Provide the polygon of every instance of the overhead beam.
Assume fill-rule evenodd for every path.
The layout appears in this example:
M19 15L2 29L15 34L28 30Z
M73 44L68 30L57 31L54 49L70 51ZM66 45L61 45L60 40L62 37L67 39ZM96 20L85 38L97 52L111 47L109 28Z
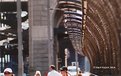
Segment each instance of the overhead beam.
M0 12L16 12L17 11L16 8L17 10L16 2L0 2ZM28 11L28 2L21 2L21 5L22 11Z

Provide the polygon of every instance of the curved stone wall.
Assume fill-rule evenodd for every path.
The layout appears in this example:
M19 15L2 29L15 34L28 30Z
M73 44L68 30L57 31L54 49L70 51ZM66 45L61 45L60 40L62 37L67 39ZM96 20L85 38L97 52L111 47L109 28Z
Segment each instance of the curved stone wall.
M121 31L121 21L120 23L121 15L121 1L119 0L87 0L87 13L86 24L84 32L84 47L85 55L87 55L90 60L92 67L92 71L96 73L102 73L100 72L107 74L118 74L120 72L121 68L120 69L121 65L120 64L121 60L119 59L121 54L121 40L120 42L121 36L120 37Z

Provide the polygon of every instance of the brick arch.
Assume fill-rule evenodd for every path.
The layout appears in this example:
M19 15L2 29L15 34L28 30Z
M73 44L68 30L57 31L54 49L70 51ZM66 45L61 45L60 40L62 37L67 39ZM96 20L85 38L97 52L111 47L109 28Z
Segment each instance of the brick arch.
M120 65L121 60L119 60L121 51L121 42L120 38L121 28L120 24L121 24L120 20L121 18L120 14L121 12L121 4L120 6L121 1L119 0L114 0L116 1L110 0L111 1L107 0L87 0L87 2L86 25L84 31L83 51L84 55L88 57L90 61L91 65L91 71L98 74L107 74L108 76L109 72L111 74L119 74L121 70L121 63ZM68 4L61 2L61 4L57 6L58 8L63 10L63 8L65 12L68 9L65 9L66 7L74 9L74 8L79 9L81 9L78 6L74 7L75 4L73 4L74 1L72 0ZM60 21L63 21L63 18L64 12L59 13L59 10L57 10L55 15L57 18L59 17L58 21L57 19L58 25L59 26L64 24ZM94 67L109 67L111 66L115 68L113 69L104 70L104 68L98 69ZM65 0L59 0L62 1L67 1ZM79 2L74 2L77 3ZM76 33L78 33L77 31ZM71 4L72 3L72 6Z
M104 68L100 69L98 69L92 68L92 71L96 73L104 75L105 74L109 75L110 74L119 74L119 71L121 71L120 66L120 60L118 58L121 56L117 53L120 53L121 50L120 45L121 47L119 32L120 28L121 28L119 20L121 19L120 15L121 11L118 10L121 10L120 5L121 1L117 0L113 1L114 0L100 0L87 0L88 5L87 8L87 15L85 31L84 47L86 48L85 51L89 52L88 54L89 56L92 52L93 53L90 58L94 64L91 65L99 67L107 66L107 67L111 66L115 67L115 69L111 69L105 70ZM96 56L96 52L98 52L98 53ZM93 56L93 55L95 55L94 59ZM99 57L97 57L98 54ZM93 45L94 47L91 46Z

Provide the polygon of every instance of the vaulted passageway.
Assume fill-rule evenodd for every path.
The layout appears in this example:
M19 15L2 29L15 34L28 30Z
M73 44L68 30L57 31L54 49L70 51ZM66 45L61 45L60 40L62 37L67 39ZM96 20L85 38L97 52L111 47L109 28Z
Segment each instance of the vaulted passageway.
M62 28L63 35L71 41L71 47L73 44L73 49L78 52L81 56L87 56L88 60L89 59L91 67L90 71L101 76L106 75L111 75L115 74L115 76L118 75L120 75L121 71L121 26L121 0L81 0L83 1L79 0L53 0L56 2L57 1L57 4L55 12L54 23L55 21L54 27L58 29ZM10 5L14 6L12 7L14 8L8 9L8 6L5 5L8 3L1 2L0 5L0 12L4 12L4 18L7 14L7 18L4 21L1 14L0 23L2 23L7 25L11 25L12 29L17 30L15 29L16 21L12 20L12 21L8 18L10 18L8 15L12 15L10 13L6 13L6 12L15 11L16 7L15 2L11 2ZM43 12L40 13L41 10L39 10L37 17L35 17L35 21L36 23L36 19L40 22L40 15L42 15L43 17ZM22 2L24 8L23 9L23 10L27 10L27 2ZM4 32L9 33L11 32L16 34L16 32L12 30L6 30L4 31L0 31L0 32ZM6 39L6 35L8 36L8 34L5 35L0 34L0 40L5 39ZM41 7L43 6L38 6L41 4L36 5L36 4L32 6L37 6L38 8L37 7L36 11L32 10L32 11L37 12L39 7ZM23 21L29 18L27 14L24 18L23 16ZM37 48L37 54L40 49L43 51L43 49L39 48ZM37 26L40 26L42 22L40 23L37 23ZM14 18L16 14L12 13L14 16ZM46 21L43 21L43 26L45 22ZM43 8L41 9L45 10L47 9ZM43 19L46 17L44 15ZM34 14L30 14L30 16L32 15ZM38 41L34 42L37 43ZM28 40L27 38L26 42ZM33 7L28 7L31 8ZM41 1L43 0L39 0Z
M103 75L119 75L119 74L121 71L121 59L120 61L121 53L121 21L120 23L121 15L121 4L120 6L121 1L119 0L96 0L83 0L82 3L80 1L76 0L59 0L58 6L57 7L61 10L57 10L55 14L56 18L55 20L57 21L56 23L56 27L58 26L62 26L66 28L70 39L72 43L72 44L76 51L79 51L79 54L83 56L87 56L90 62L91 68L91 72L102 76ZM82 11L82 13L80 13L73 11L74 9L77 11ZM79 17L80 15L80 19ZM77 16L74 16L75 15Z
M120 61L121 51L121 41L120 43L121 37L121 24L120 20L121 18L121 4L120 6L121 1L119 0L87 0L87 14L85 30L84 34L84 50L86 51L85 54L86 55L93 61L92 64L92 71L99 73L112 74L116 74L120 73L121 69L121 63L120 65L121 59Z

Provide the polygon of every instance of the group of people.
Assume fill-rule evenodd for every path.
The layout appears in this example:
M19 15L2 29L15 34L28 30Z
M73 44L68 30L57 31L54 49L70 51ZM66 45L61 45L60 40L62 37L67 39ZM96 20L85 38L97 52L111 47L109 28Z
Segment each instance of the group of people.
M62 69L61 67L59 71L56 71L56 69L54 65L50 65L49 70L49 72L45 75L48 76L70 76L72 75L68 73L68 71L67 67L63 66ZM12 69L10 68L6 68L4 71L4 76L14 76L13 73ZM41 72L40 71L36 71L34 76L41 76ZM80 72L78 75L78 76L82 76Z
M50 70L47 75L48 76L72 76L68 73L67 68L68 67L63 66L65 67L60 68L60 71L56 71L55 68L55 67L56 66L52 65L48 68L50 68Z
M54 65L50 65L49 70L49 72L44 76L71 76L71 75L68 71L67 67L63 66L62 69L61 67L59 71L56 71L56 69ZM36 71L35 75L34 76L41 76L41 75L40 71ZM78 76L82 76L81 71L80 71L78 75ZM38 72L38 73L37 74L37 72ZM38 74L39 74L40 75L38 75Z
M55 70L55 66L53 65L50 66L50 70L47 75L48 76L71 76L71 75L68 71L67 67L64 66L59 69L61 70L57 71ZM78 76L82 76L81 70L78 74Z
M67 68L65 67L63 67L59 70L61 71L56 71L56 69L54 65L51 65L49 68L49 72L44 76L72 76L67 72ZM36 71L34 76L41 76L41 75L40 71Z

